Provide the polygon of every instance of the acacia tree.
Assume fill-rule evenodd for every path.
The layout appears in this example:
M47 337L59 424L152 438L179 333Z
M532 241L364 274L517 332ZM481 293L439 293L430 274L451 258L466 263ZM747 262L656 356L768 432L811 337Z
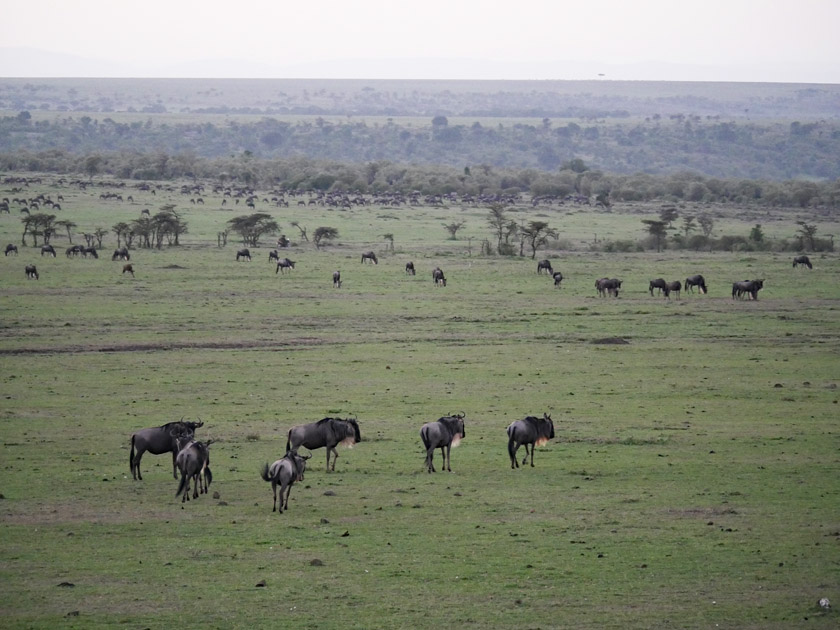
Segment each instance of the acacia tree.
M488 222L493 231L497 239L497 253L501 255L502 251L502 244L505 234L505 229L508 223L505 205L497 203L490 206L488 216Z
M457 232L465 225L465 221L460 221L448 224L444 224L445 229L449 232L450 236L450 240L457 240Z
M527 226L519 228L525 240L529 245L532 251L532 260L536 257L537 250L545 245L549 238L558 238L558 232L554 229L549 227L548 222L538 221L530 221Z
M316 249L320 249L322 241L331 241L338 237L338 229L331 227L318 227L315 231L313 237L313 241L316 246Z
M299 231L303 240L307 242L309 241L307 234L307 228L300 226L299 221L292 221L290 226L296 227Z
M803 245L807 240L808 248L813 251L816 249L816 240L815 238L817 230L817 226L813 224L808 224L804 221L798 221L796 222L800 227L797 233L803 241Z
M131 227L125 222L118 222L112 226L112 230L117 238L117 248L120 248L122 239L126 241L126 247L130 246L129 237L133 239Z
M385 240L389 242L389 250L394 253L394 237L393 233L387 233L382 235L382 236Z
M227 222L232 230L240 235L245 245L256 247L260 238L266 234L273 234L279 231L279 227L269 214L258 212L250 215L235 217Z
M77 224L72 221L68 220L61 220L55 222L55 227L62 227L66 229L68 240L72 245L72 234L71 232L73 228L77 227Z
M642 221L647 227L648 233L653 237L657 252L661 252L662 245L667 235L666 221L660 221L647 219Z
M710 237L712 231L714 226L714 221L712 217L705 213L699 216L697 220L702 230L705 237Z

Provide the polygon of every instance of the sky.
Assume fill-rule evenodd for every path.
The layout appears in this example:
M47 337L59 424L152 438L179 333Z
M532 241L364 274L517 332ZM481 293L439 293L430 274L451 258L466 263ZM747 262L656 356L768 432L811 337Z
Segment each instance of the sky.
M0 77L156 77L486 79L565 79L734 81L840 83L840 0L703 0L695 3L676 0L517 0L510 2L487 0L346 0L296 1L144 0L138 3L115 0L7 0L3 9L4 32L0 44Z

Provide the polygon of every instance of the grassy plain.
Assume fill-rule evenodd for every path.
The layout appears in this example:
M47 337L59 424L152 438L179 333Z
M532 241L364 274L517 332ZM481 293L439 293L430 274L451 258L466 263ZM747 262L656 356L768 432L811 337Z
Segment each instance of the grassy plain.
M815 606L820 596L840 603L840 445L838 429L839 267L836 255L814 256L815 270L792 269L788 254L589 253L585 244L596 227L600 238L639 238L642 208L629 207L609 215L575 210L521 210L525 220L545 214L576 250L549 253L567 279L557 291L529 259L478 256L480 242L488 233L482 208L365 208L344 212L309 207L271 210L292 240L299 240L288 222L339 227L340 242L319 252L306 242L291 249L296 271L278 276L260 247L251 263L234 262L235 243L217 249L215 234L235 212L208 198L204 209L179 201L191 228L182 248L132 252L137 278L123 276L107 254L98 260L42 259L34 247L0 260L0 494L0 615L6 628L192 627L391 628L402 627L563 628L835 628L838 615ZM130 432L184 417L206 422L199 435L212 439L213 493L181 506L166 456L144 456L144 481L132 481L127 465ZM324 473L324 452L316 450L304 482L293 488L288 513L271 514L271 488L258 477L258 467L282 455L289 426L346 413L358 415L364 441L340 454L335 473ZM418 433L421 424L455 410L467 412L467 435L452 457L454 473L427 475ZM536 453L536 468L510 470L504 430L512 420L546 411L554 418L558 438ZM66 187L63 213L84 231L133 218L167 199L137 196L137 204L112 204ZM650 277L682 278L704 273L712 293L667 301L646 293ZM758 302L734 301L727 295L733 279L765 277ZM622 277L626 289L618 300L597 298L593 280L604 275ZM768 236L789 237L794 214L764 220ZM18 217L1 215L0 243L20 242ZM464 219L472 240L447 241L441 223ZM752 222L723 207L719 221L748 231ZM359 253L372 247L382 254L379 265L360 265ZM440 264L450 285L434 288L429 271ZM26 263L38 264L39 282L24 279ZM383 233L395 234L396 253L385 252ZM345 286L333 290L329 277L340 268ZM418 266L416 278L402 272L409 258Z

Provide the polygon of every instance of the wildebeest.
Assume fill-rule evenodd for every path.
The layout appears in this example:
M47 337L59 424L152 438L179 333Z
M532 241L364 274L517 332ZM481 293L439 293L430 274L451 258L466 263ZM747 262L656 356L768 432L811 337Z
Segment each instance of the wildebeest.
M601 278L595 282L596 289L601 297L612 296L617 298L622 282L621 280L614 278Z
M56 256L56 252L54 248L51 244L46 244L48 245L43 245L41 248L41 256L43 257L45 254L50 255L55 258Z
M333 282L333 287L336 288L340 288L341 286L341 278L340 271L336 270L337 271L334 271L332 276Z
M7 256L12 253L13 253L18 256L18 249L16 245L9 243L5 248L5 250L4 255Z
M249 262L251 261L251 257L249 249L245 248L236 252L236 261L244 260Z
M763 288L763 279L753 280L734 282L732 288L732 298L742 298L747 294L752 300L757 300L757 292Z
M121 260L126 261L130 261L130 254L126 246L121 248L115 249L112 257L112 261Z
M556 288L560 288L562 280L563 280L563 276L561 272L558 271L553 273L554 285Z
M651 296L653 296L653 290L656 289L658 294L661 294L666 288L667 282L662 278L657 278L649 282L649 291Z
M365 263L367 261L373 262L374 264L378 264L378 259L373 251L369 251L361 254L361 263Z
M270 466L266 463L261 472L262 479L267 482L271 482L274 497L273 510L282 513L284 509L288 509L288 502L291 486L297 481L303 481L306 463L311 456L300 456L295 448L286 453L284 457L276 461ZM278 495L277 488L278 484L280 488L279 496L280 500L278 505Z
M133 265L131 264L127 264L123 266L122 270L122 274L129 273L130 273L132 277L136 277L134 275Z
M534 467L534 449L536 445L541 446L555 437L554 426L550 415L544 413L543 418L532 416L514 422L507 427L508 443L508 452L510 457L512 469L520 466L516 458L516 452L520 446L524 444L526 453L522 463L523 467L528 459L528 446L531 445L530 453L531 467Z
M79 244L77 244L67 248L65 253L68 258L84 254L85 247Z
M83 257L87 258L89 255L96 259L99 258L97 250L93 246L83 248L81 252Z
M421 439L426 449L425 465L429 473L436 472L433 463L434 450L440 448L443 461L442 468L451 472L451 464L450 457L451 447L459 444L461 439L465 437L465 428L464 423L465 413L442 417L438 421L426 423L422 426L420 432Z
M295 262L287 258L278 261L275 272L276 273L283 271L289 271L295 268Z
M190 480L194 482L193 499L197 499L200 493L206 493L212 481L212 473L210 469L209 446L212 442L203 443L195 440L191 437L182 436L177 439L179 450L176 456L176 465L181 474L181 479L175 496L183 495L182 503L189 500Z
M268 261L271 262L279 262L279 254L276 250L272 250L268 255Z
M190 437L194 436L195 430L203 426L203 422L186 422L182 421L167 423L158 427L153 427L139 430L131 436L130 445L130 469L135 480L142 480L140 469L140 462L143 454L147 451L155 455L171 452L173 463L173 475L177 480L176 458L178 450L177 438L185 436Z
M27 265L25 268L25 274L26 278L31 279L39 279L39 275L35 265Z
M693 287L697 286L699 290L702 294L707 294L707 288L704 277L698 274L685 279L685 288L686 292L693 292Z
M801 255L793 258L793 268L795 268L800 264L805 266L809 269L813 268L812 264L809 259L808 255Z
M665 297L670 299L670 293L676 293L677 298L681 297L680 296L680 292L683 286L679 280L671 282L666 283L665 291Z
M437 266L432 273L434 284L438 286L446 286L446 279L442 270Z
M553 275L553 269L551 264L549 260L545 259L538 262L537 265L537 273L541 274L544 270L546 274Z
M326 447L327 471L334 470L338 454L335 445L342 444L349 446L361 441L359 426L355 418L344 418L326 417L316 422L294 426L288 432L286 451L295 450L302 446L310 450ZM333 457L332 468L330 468L330 455L332 451Z
M408 274L412 275L416 275L416 272L414 264L412 261L410 261L406 263L405 268L405 272Z

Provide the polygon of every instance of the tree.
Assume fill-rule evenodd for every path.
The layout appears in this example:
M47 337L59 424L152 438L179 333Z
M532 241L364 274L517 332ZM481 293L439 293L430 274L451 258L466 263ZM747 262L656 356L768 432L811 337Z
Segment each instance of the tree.
M389 242L389 248L391 252L394 252L394 237L393 233L387 233L382 235L382 236L385 240Z
M126 240L126 247L130 246L129 245L129 238L131 234L131 227L125 222L118 222L112 226L112 230L117 238L117 248L120 248L121 244L121 240Z
M95 238L97 243L97 247L101 249L102 247L102 241L104 237L108 231L101 227L96 227L93 233L94 238Z
M307 242L309 241L307 234L307 229L301 226L300 226L299 222L295 221L291 221L291 226L296 227L299 231L303 240Z
M708 239L711 235L714 225L714 219L708 214L704 213L699 216L697 220L703 232L703 235Z
M448 224L444 224L445 229L449 232L450 236L450 240L457 240L457 232L465 225L465 221L460 221Z
M665 223L669 229L671 228L674 220L678 218L679 214L676 206L670 205L666 205L661 208L659 214L661 222Z
M278 224L273 220L269 214L259 212L249 215L241 216L231 219L227 222L231 229L242 237L243 243L247 246L252 246L256 247L260 238L266 234L275 234L279 229Z
M549 227L548 223L541 221L530 221L526 227L520 228L520 232L524 235L524 239L528 242L532 252L532 259L534 259L538 249L546 244L549 238L558 238L558 232L554 229Z
M696 230L695 221L695 217L692 215L684 215L682 229L686 240L689 239L690 233Z
M318 227L315 231L313 237L313 241L317 249L320 249L322 241L331 241L338 237L338 229L331 227Z
M66 229L67 236L70 243L72 244L72 229L78 226L75 222L68 220L61 220L54 223L56 228L62 227Z
M497 252L500 256L502 252L502 244L505 234L506 227L508 223L505 204L495 203L490 206L490 210L488 216L488 222L493 230L494 234L497 238Z
M796 222L800 227L797 233L803 240L803 245L807 244L807 248L813 251L816 249L816 241L815 237L817 230L816 224L808 224L804 221L798 221Z
M21 218L24 228L22 236L22 244L26 247L26 235L29 234L33 237L33 246L38 246L38 237L43 236L44 245L48 244L51 237L55 231L55 223L56 215L41 213L35 213L33 214L28 214Z
M666 223L663 221L652 220L648 219L642 221L647 227L648 232L654 240L657 252L661 252L663 242L667 235L667 230Z
M764 234L762 229L761 224L755 224L755 226L751 229L749 237L750 240L758 243L762 242L764 238Z

